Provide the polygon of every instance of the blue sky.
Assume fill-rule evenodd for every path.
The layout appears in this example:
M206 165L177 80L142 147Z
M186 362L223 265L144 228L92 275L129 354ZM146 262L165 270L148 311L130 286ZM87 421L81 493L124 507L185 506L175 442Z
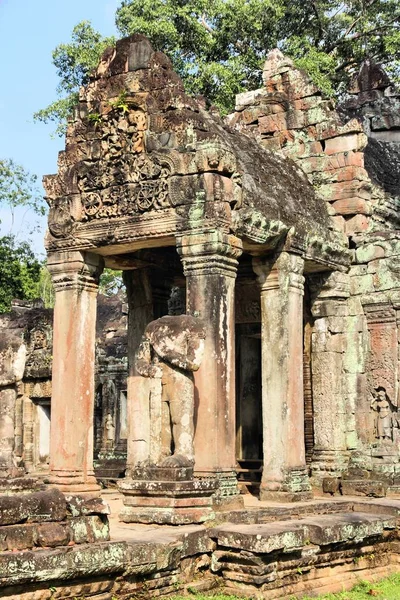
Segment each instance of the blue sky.
M33 122L33 113L53 101L56 97L57 75L51 60L51 52L58 44L70 41L72 28L81 20L90 20L95 28L104 35L116 34L114 16L120 0L0 0L0 157L13 159L38 176L40 182L43 175L56 172L57 154L63 147L64 142L61 138L51 139L53 127ZM1 234L7 233L10 225L7 213L0 208ZM43 252L42 233L34 237L33 245L36 251ZM21 223L23 213L18 213L17 220ZM22 235L27 223L22 224ZM15 233L20 233L14 228Z

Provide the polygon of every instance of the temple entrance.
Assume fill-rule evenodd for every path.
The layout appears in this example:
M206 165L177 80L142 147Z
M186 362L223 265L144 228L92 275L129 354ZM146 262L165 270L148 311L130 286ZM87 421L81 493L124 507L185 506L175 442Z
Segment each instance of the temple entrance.
M49 399L41 399L36 402L36 436L37 444L35 450L35 460L36 468L40 470L42 468L47 468L49 462L50 446L50 403Z
M261 335L259 322L252 324L238 324L236 330L236 449L238 481L241 488L257 492L261 478L263 457L261 377Z
M236 453L238 482L243 491L257 492L261 478L263 460L262 401L261 374L261 334L260 291L252 265L252 257L248 254L244 253L240 259L235 292L236 346Z

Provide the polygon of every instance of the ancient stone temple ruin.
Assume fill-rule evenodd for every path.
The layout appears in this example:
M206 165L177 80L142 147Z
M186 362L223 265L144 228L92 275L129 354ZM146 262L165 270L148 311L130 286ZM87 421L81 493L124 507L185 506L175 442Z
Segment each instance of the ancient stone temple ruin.
M44 177L50 210L46 247L56 296L52 331L43 336L37 321L12 327L1 347L0 396L2 414L0 504L6 517L0 516L0 583L7 597L40 598L86 596L107 600L220 587L252 597L281 598L300 593L340 589L362 577L377 577L397 569L400 469L399 328L400 317L399 222L399 97L379 67L365 63L345 102L338 108L278 51L271 52L265 65L263 89L237 95L235 112L225 120L201 98L189 98L166 56L153 50L147 39L136 34L106 51L88 86L82 89L74 117L70 122L57 174ZM50 469L38 481L37 470L30 468L20 431L29 431L20 409L35 397L47 398L51 363ZM104 267L122 270L127 296L126 325L107 330L107 309L97 310L99 278ZM123 507L108 519L98 480L116 471ZM33 370L35 352L47 357L47 371ZM258 498L250 503L242 488L255 492ZM17 509L15 491L21 491Z

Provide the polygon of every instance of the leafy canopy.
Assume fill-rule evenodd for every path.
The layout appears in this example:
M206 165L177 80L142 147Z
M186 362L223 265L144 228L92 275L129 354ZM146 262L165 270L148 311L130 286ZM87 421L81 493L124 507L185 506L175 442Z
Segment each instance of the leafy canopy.
M39 286L42 264L35 255L27 242L17 242L14 236L8 235L0 238L0 313L7 312L11 309L11 301L15 298L23 300L33 300L40 296Z
M95 31L88 21L82 21L73 28L71 43L58 45L52 53L52 61L57 70L59 81L57 92L58 99L53 102L47 107L38 111L34 115L34 119L45 123L54 121L57 125L56 134L64 135L66 122L78 100L79 87L87 83L89 74L97 65L104 50L115 42L114 38L105 38Z
M328 95L344 92L351 76L356 72L366 57L384 65L395 81L400 79L400 3L396 0L123 0L116 12L116 25L121 36L139 33L146 35L156 49L164 51L171 59L175 68L182 78L189 93L203 95L224 113L232 110L234 97L239 92L260 87L262 63L268 51L277 46L296 61L298 66L306 69L317 85ZM76 100L79 86L87 82L89 72L97 64L104 47L114 40L101 37L88 22L83 22L74 27L71 43L58 45L53 54L53 61L60 77L59 98L45 109L36 113L36 118L45 121L56 121L61 132Z
M11 159L0 159L0 207L9 209L13 216L16 207L25 207L33 210L36 214L41 216L45 214L45 207L44 202L37 187L37 176L31 174L23 167L15 162Z
M0 238L0 313L9 311L11 307L11 302L13 298L24 300L42 298L46 306L51 305L53 292L49 274L41 259L37 258L31 248L28 238L37 225L30 213L29 218L30 227L26 227L23 219L19 223L20 229L19 234L23 237L24 241L17 240L16 236L10 233ZM46 213L44 201L37 186L37 177L31 174L23 167L10 159L0 159L0 208L10 211L13 225L16 209L21 208L31 211L38 216L42 216Z

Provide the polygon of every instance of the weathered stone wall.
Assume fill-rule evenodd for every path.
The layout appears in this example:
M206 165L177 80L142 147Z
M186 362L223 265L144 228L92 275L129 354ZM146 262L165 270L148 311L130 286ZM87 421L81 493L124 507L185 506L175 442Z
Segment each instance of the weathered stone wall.
M291 158L303 169L319 196L325 199L334 226L347 235L353 263L347 276L309 275L307 280L312 292L312 390L314 413L314 435L313 476L318 480L328 475L337 476L345 472L350 457L350 476L359 480L379 478L379 494L388 484L396 487L399 456L398 425L399 359L397 313L400 295L400 282L397 265L400 250L397 230L400 182L398 119L399 95L379 68L370 64L364 65L347 101L338 108L315 87L305 73L295 68L292 62L276 50L270 54L264 68L264 88L237 96L235 113L228 118L232 126L256 139L265 148ZM381 403L387 402L387 436L383 434ZM377 404L374 399L381 386L388 398ZM355 490L346 482L347 492ZM378 438L378 423L382 425Z
M11 312L0 316L0 329L4 337L8 332L24 340L27 350L26 362L21 381L18 387L15 407L14 444L15 459L28 473L43 474L48 472L49 446L49 434L51 402L52 342L52 310L43 308L39 303L27 303L15 301ZM99 477L115 479L124 471L126 462L126 392L127 358L126 319L127 309L124 299L119 296L111 298L100 296L98 305L97 324L95 432L95 452Z

